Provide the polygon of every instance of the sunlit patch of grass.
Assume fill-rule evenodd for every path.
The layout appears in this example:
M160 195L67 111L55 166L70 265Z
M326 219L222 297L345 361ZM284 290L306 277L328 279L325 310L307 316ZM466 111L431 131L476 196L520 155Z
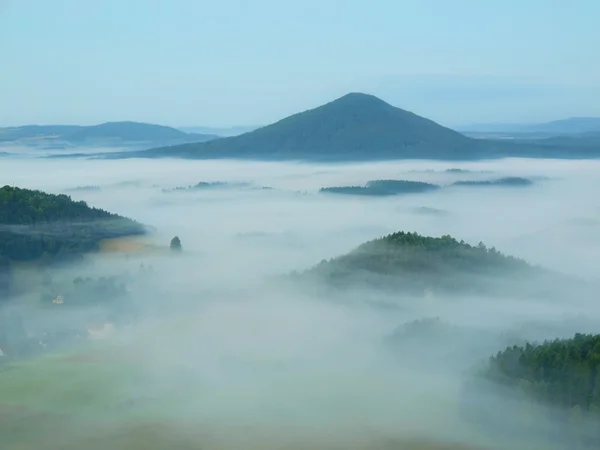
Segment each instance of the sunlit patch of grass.
M0 401L6 405L21 405L41 412L64 413L74 413L89 409L100 409L108 407L118 399L118 392L128 384L135 382L135 371L131 366L108 362L83 361L75 363L66 361L64 355L51 355L13 363L0 373Z
M122 237L120 238L106 239L100 242L100 251L107 253L129 253L156 250L156 248L145 242L140 238L136 237Z

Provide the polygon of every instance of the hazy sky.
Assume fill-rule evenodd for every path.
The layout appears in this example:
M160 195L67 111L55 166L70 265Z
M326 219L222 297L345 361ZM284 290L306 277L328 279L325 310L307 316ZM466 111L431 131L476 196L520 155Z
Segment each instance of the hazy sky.
M353 90L374 93L391 103L450 125L484 121L536 121L571 116L600 115L600 27L600 2L593 0L370 0L308 0L296 1L274 0L0 0L0 126L30 123L94 123L113 120L138 120L174 125L222 126L269 123L286 115L318 105Z

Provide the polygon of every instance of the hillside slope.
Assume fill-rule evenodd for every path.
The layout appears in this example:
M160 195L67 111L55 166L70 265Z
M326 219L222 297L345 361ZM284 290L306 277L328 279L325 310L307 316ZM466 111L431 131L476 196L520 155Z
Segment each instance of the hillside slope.
M427 237L408 232L397 232L384 237L367 242L346 254L329 260L324 260L309 270L297 275L300 279L308 279L339 288L350 288L362 285L379 289L388 289L421 295L425 293L446 295L457 292L488 293L508 294L529 292L531 287L536 294L545 295L549 288L547 284L541 283L542 277L550 276L551 272L531 265L524 261L501 253L494 248L487 248L483 243L473 246L448 236L436 237ZM569 285L569 280L564 281L565 290ZM555 280L561 278L556 274L552 274Z
M238 136L225 138L199 144L190 144L152 149L127 156L142 157L225 158L304 159L319 160L408 158L435 157L450 159L459 159L471 156L480 145L478 141L472 140L452 130L412 113L395 107L371 95L356 93L351 93L322 106L287 117L275 123Z
M596 117L573 117L546 122L530 124L496 124L492 123L484 124L475 124L456 128L460 131L480 133L511 133L516 135L527 134L535 134L547 137L557 136L576 135L588 133L600 133L600 118Z
M73 201L69 196L48 194L41 191L5 186L0 189L0 258L16 261L29 261L41 258L66 258L97 249L99 243L102 239L132 235L145 234L144 226L134 221L100 209L90 207L84 201Z
M94 144L109 145L113 144L120 145L139 143L148 143L152 145L169 145L193 142L202 142L219 137L218 136L188 133L166 126L144 123L126 121L124 122L109 122L91 126L75 126L61 125L39 126L35 125L29 126L5 128L0 128L0 142L13 142L25 144L77 145Z
M128 141L161 140L169 140L186 139L188 134L174 128L166 126L134 122L106 122L98 125L83 127L62 136L66 139L73 142L90 139L120 139Z
M530 433L560 444L560 448L597 449L600 444L600 435L598 424L600 417L600 335L576 333L573 338L548 340L541 343L527 343L523 345L513 345L495 354L474 378L465 383L462 395L464 415L484 427L497 430L499 421L507 416L506 412L510 407L515 414L512 418L513 423L505 428L523 435Z

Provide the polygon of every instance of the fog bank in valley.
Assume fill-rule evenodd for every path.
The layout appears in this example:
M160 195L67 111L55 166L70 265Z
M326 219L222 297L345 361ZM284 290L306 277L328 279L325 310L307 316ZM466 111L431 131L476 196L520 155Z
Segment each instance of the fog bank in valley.
M110 415L100 421L72 418L79 428L66 434L83 441L146 421L173 432L181 442L203 443L209 448L293 448L436 448L436 442L468 448L500 448L508 442L490 436L460 418L457 398L466 375L475 365L505 347L526 339L548 339L592 330L600 308L577 290L561 301L460 295L410 296L368 288L347 293L288 283L282 275L310 268L322 260L344 254L364 242L397 231L413 231L425 236L449 235L474 245L481 241L503 252L556 271L596 283L600 264L600 161L517 160L465 163L410 161L339 165L226 161L23 159L4 158L0 167L0 183L70 195L74 199L129 217L152 227L151 235L133 240L154 246L147 249L99 253L77 265L54 269L54 277L103 276L152 270L131 286L131 295L138 313L135 319L92 346L107 361L129 361L128 370L103 384L99 403L118 404L131 400L126 419L111 422ZM384 197L320 195L320 187L362 185L369 180L388 179L422 181L447 187L456 181L493 179L514 175L534 180L532 187L449 187L432 192ZM434 317L465 330L464 339L419 335L404 346L389 345L387 338L406 322ZM50 394L57 400L96 379L83 377ZM231 183L207 189L168 190L201 182ZM178 256L167 250L172 237L179 236L184 250ZM497 413L512 414L498 396ZM509 426L500 419L495 425L500 433ZM512 448L532 448L523 439ZM71 313L92 316L93 312L80 310Z

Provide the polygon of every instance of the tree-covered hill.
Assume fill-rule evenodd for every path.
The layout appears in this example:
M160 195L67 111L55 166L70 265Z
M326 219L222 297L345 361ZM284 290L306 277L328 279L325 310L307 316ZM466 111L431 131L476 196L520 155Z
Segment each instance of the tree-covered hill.
M292 115L272 124L238 136L217 139L209 142L158 148L122 156L157 157L212 158L252 158L263 159L358 160L437 157L444 159L461 159L472 156L481 146L481 142L464 136L459 133L413 113L393 106L374 96L360 93L351 93L316 108Z
M73 201L69 196L49 194L38 190L31 190L5 186L0 189L0 256L13 261L30 261L45 257L49 258L73 256L85 252L97 250L99 243L102 239L141 234L145 232L144 226L134 221L106 211L88 206L85 201Z
M183 142L190 140L190 135L174 128L166 126L134 122L108 122L101 124L79 128L71 133L64 135L65 139L74 142L78 142L97 139L119 139L125 141L149 141L158 142L162 141ZM193 135L202 140L203 135Z
M541 343L532 343L511 346L493 356L477 375L466 383L463 393L463 412L474 421L488 428L497 428L502 416L513 415L512 430L521 434L534 433L560 445L560 448L597 449L600 445L600 334L576 334L573 338L548 340Z
M502 384L521 388L537 400L568 409L578 407L584 412L593 412L600 413L600 335L577 334L571 339L557 339L537 344L530 344L509 347L492 357L485 373L489 379Z
M324 187L319 190L320 193L340 194L351 195L376 196L387 196L405 194L420 193L433 191L439 189L440 186L424 182L401 180L373 180L368 182L363 186L346 186Z
M501 178L492 180L473 180L459 181L452 183L452 186L468 186L475 187L479 186L500 187L524 187L533 185L533 181L525 178L519 177L505 177Z
M312 278L337 287L353 286L357 284L366 284L381 288L390 287L421 294L427 291L448 293L458 291L488 292L497 288L505 293L530 277L542 275L548 273L543 269L535 267L520 259L502 254L494 248L488 248L483 243L473 246L463 241L459 241L447 235L440 237L426 237L412 232L397 232L381 238L366 242L347 254L328 260L324 260L299 276Z

